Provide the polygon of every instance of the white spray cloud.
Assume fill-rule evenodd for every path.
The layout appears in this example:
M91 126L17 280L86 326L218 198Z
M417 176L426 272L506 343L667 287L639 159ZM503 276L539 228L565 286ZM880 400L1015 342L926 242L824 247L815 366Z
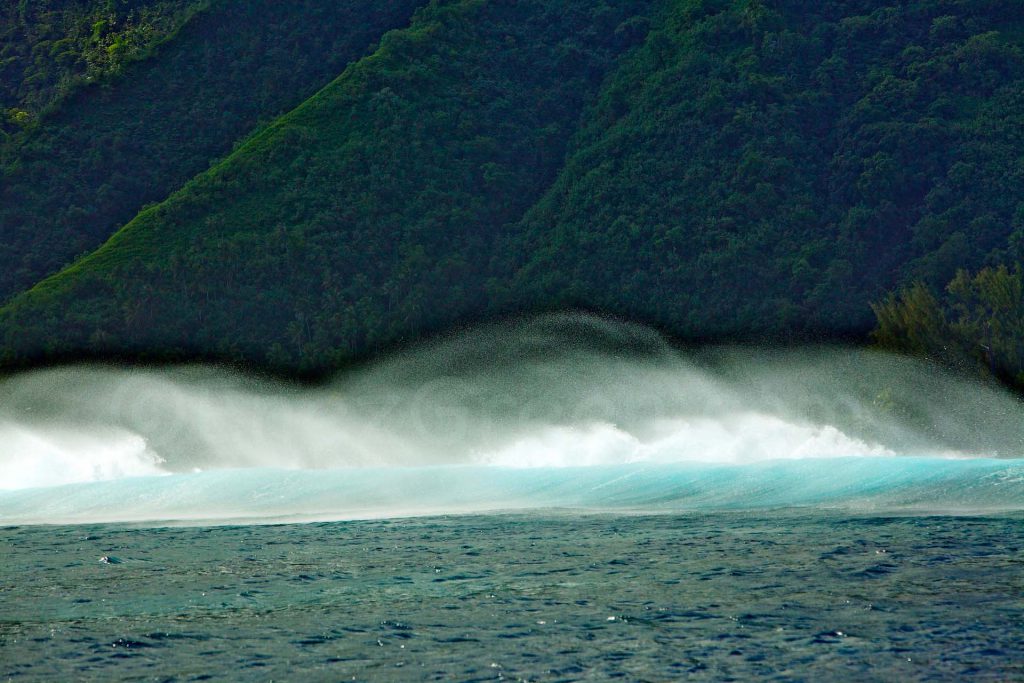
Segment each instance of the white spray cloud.
M116 429L97 428L92 430L51 428L45 429L0 424L0 442L3 450L0 459L0 489L17 489L167 474L160 466L163 460L149 449L141 436Z
M1024 412L1016 399L995 388L957 379L910 359L848 349L814 348L790 352L724 348L693 355L678 352L650 329L583 316L550 316L515 324L484 327L414 349L317 387L303 387L196 367L139 370L104 367L67 367L33 372L0 380L0 490L172 473L267 468L291 470L486 465L517 468L603 466L637 463L755 463L771 460L861 456L928 455L1019 456L1024 453Z

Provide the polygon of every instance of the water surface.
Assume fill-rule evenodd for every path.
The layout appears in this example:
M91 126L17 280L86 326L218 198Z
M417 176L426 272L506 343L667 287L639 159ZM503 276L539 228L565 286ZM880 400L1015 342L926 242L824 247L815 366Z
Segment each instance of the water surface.
M86 366L55 368L0 378L0 678L15 680L681 680L1024 680L1024 405L1000 388L904 358L842 348L679 350L648 328L582 316L551 316L461 332L308 386L205 367L137 368Z
M680 515L584 515L555 512L291 525L147 528L89 525L0 529L7 555L0 569L0 676L13 680L514 680L559 681L620 678L627 680L1020 680L1024 674L1024 519L1018 515L987 517L850 516L819 511L764 510Z

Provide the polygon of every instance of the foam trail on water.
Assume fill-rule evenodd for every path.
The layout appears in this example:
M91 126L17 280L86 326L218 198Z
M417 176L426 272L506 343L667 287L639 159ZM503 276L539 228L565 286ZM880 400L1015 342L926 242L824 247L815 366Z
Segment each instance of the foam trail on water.
M754 505L817 504L871 500L910 505L896 494L944 472L947 489L959 491L958 506L1024 508L1016 459L1024 453L1023 411L1018 399L994 387L949 376L924 363L871 352L826 347L778 351L726 348L683 354L648 328L584 316L548 316L514 324L485 326L424 345L310 388L202 367L143 369L80 366L28 372L0 381L0 523L146 519L250 519L398 514L562 505L602 508L602 501L588 494L573 497L574 483L596 476L624 482L597 488L644 509L663 499L682 507L722 500ZM840 462L851 481L807 492L807 477L828 481ZM717 483L775 476L771 497L761 487L721 488ZM940 506L944 493L925 487L914 504L931 491Z

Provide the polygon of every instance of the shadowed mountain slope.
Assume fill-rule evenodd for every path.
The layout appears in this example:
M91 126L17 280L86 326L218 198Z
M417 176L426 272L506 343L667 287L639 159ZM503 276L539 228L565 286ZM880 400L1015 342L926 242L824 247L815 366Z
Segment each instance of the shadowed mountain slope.
M916 280L943 286L958 270L1020 257L1009 248L1024 225L1024 68L1020 11L1007 2L942 0L890 3L844 0L809 4L781 0L773 2L678 2L644 47L615 74L583 127L560 179L510 236L508 249L520 274L502 294L505 300L592 308L655 323L686 337L766 338L861 336L874 324L870 303L898 284Z
M311 371L471 319L577 306L645 321L679 336L696 339L864 338L874 322L871 303L911 281L939 289L961 269L1018 261L1024 226L1024 25L1017 7L997 0L918 0L906 3L832 0L811 6L794 0L665 0L653 3L446 0L422 7L408 29L387 34L375 53L351 66L328 87L254 136L223 162L192 180L169 200L143 212L93 254L17 298L0 313L4 355L9 363L83 352L179 358L198 354Z
M145 56L157 45L173 36L193 14L209 7L209 0L34 0L0 3L0 141L6 133L30 124L63 97L82 85L120 71L126 64Z
M160 201L226 153L260 121L268 121L302 102L338 74L348 63L362 56L387 29L406 25L419 0L346 0L342 2L249 0L221 0L199 14L148 59L127 65L115 76L76 90L34 127L5 144L0 172L0 301L9 298L99 245L148 203Z
M609 4L582 1L485 2L460 0L433 3L418 12L410 29L386 34L377 52L349 68L324 90L250 139L222 163L196 178L164 203L143 212L99 250L15 301L3 315L6 338L15 354L65 350L196 353L252 359L290 367L313 367L435 328L479 311L486 303L483 287L501 228L519 218L553 181L586 101L593 96L616 56L645 35L644 2Z

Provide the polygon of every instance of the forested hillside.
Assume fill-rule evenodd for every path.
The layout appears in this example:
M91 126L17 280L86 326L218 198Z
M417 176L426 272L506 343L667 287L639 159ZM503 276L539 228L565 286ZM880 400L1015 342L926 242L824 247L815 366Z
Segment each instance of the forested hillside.
M658 323L686 337L862 336L874 323L870 303L901 282L920 280L934 286L945 285L960 267L972 269L1008 258L1009 239L1024 219L1024 60L1021 50L1022 12L1012 3L988 0L930 0L898 3L846 0L811 3L778 0L774 2L678 2L644 47L617 72L589 117L558 181L509 238L519 271L504 298L581 305Z
M0 148L0 302L28 287L100 244L148 203L160 201L232 149L233 144L253 129L302 102L337 75L349 63L364 55L387 29L406 25L417 4L416 0L349 0L326 3L319 0L297 0L284 3L271 0L219 0L194 18L149 58L126 65L99 83L77 89L38 122Z
M629 10L588 0L534 0L514 2L455 0L422 8L409 29L387 34L374 54L349 68L326 89L251 139L224 162L194 180L165 203L143 212L100 250L12 304L3 323L10 348L30 354L45 336L44 348L68 348L195 351L251 358L287 366L315 367L479 312L487 303L482 284L491 274L489 263L500 227L517 220L554 179L587 98L595 93L616 55L644 36L643 3L630 3Z
M932 359L946 366L998 379L1020 390L1024 390L1024 275L1019 259L1011 266L987 267L974 274L962 269L945 288L937 293L919 281L874 305L879 324L872 334L876 342L885 348Z
M28 126L57 101L82 85L101 80L119 71L124 65L149 53L154 47L174 34L194 13L207 7L210 0L10 0L0 5L0 113L0 136Z
M892 347L935 356L934 345L910 343L924 292L947 327L935 335L964 338L956 357L1016 378L1023 355L979 351L971 337L986 324L994 289L1011 293L1024 239L1024 17L1015 3L999 0L832 0L811 4L789 0L657 0L615 4L598 0L435 0L419 10L410 28L389 33L372 54L346 68L328 87L248 139L228 157L137 217L91 255L18 297L0 312L6 363L86 353L172 358L202 355L312 371L454 324L499 315L574 307L634 318L688 339L864 339L879 319L878 340ZM972 316L959 316L960 297L988 297Z

